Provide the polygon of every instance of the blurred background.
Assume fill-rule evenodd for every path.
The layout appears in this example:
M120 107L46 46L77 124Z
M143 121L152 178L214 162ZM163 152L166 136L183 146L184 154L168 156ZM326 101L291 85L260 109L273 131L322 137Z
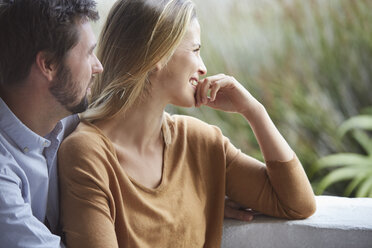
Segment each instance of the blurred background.
M357 197L372 197L372 107L372 1L328 0L194 0L202 30L202 56L208 69L208 75L223 73L233 76L245 86L266 108L274 122L300 158L309 177L316 194L322 194ZM220 127L225 135L240 149L250 155L263 160L258 145L248 124L240 115L223 113L206 107L185 109L169 106L168 112L191 115ZM94 26L97 37L114 0L97 0L101 19Z

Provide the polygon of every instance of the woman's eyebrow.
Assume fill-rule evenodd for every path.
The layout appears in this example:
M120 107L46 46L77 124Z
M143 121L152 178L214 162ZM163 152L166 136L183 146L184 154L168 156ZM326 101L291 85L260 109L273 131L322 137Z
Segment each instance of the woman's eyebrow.
M97 43L96 43L92 45L89 50L89 53L93 52L94 48L95 49L97 45Z

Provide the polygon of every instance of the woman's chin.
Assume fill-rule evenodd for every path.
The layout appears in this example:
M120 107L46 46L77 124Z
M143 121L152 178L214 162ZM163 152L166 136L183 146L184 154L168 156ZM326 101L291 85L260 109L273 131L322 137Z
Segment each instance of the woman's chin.
M178 99L178 101L173 102L172 105L174 105L178 107L189 108L195 107L196 106L196 102L194 97L193 97L189 99Z

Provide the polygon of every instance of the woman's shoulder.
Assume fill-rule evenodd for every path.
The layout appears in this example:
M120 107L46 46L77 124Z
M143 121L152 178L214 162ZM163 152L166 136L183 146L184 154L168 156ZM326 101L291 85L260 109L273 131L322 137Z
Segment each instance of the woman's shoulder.
M176 136L184 134L190 138L191 137L207 139L210 138L214 139L223 137L222 133L219 127L207 123L201 120L191 116L182 115L178 115L174 114L174 115L167 114L167 120L170 127L173 128L173 131Z
M111 143L97 127L90 123L86 122L81 122L73 132L63 140L59 150L60 155L64 150L71 154L72 153L78 153L82 155L89 153L95 150L107 149L112 150L112 146Z
M207 128L211 128L216 126L214 126L209 124L197 118L192 116L176 114L172 114L166 113L166 118L169 124L173 125L174 126L181 126L192 127Z
M108 175L111 167L110 162L112 162L115 157L114 149L111 143L96 126L82 121L78 126L62 143L58 152L58 165L60 177L66 179L66 177L75 178L84 178L92 176L96 180L107 182L109 176Z

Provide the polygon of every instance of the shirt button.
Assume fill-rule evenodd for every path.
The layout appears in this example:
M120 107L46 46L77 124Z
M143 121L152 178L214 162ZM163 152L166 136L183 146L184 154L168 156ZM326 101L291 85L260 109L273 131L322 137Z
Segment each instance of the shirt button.
M28 153L29 152L29 148L27 147L26 147L23 149L24 153Z
M48 142L46 141L45 140L43 144L45 148L47 145L48 147Z

